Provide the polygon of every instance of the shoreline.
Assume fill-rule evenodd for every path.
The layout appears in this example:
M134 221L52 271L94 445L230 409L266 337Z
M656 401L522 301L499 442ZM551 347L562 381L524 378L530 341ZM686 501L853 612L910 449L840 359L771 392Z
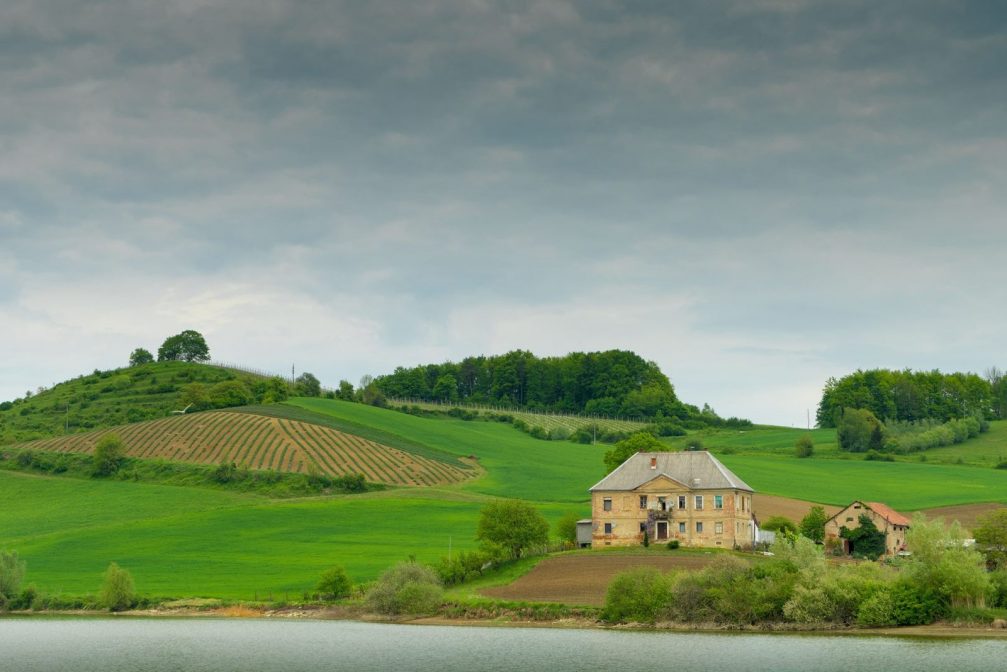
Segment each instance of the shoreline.
M79 610L16 611L0 613L0 618L64 618L189 619L297 619L327 621L343 621L375 624L462 627L544 628L586 630L659 632L683 634L721 634L929 638L940 639L1007 639L1007 628L939 623L929 625L876 628L836 627L802 627L798 624L784 623L750 626L703 624L693 625L670 623L652 625L633 623L609 625L593 619L572 617L548 620L527 620L505 617L491 618L455 618L444 616L422 616L411 618L389 618L367 613L353 607L292 607L269 609L238 606L206 609L188 607L143 609L118 612Z

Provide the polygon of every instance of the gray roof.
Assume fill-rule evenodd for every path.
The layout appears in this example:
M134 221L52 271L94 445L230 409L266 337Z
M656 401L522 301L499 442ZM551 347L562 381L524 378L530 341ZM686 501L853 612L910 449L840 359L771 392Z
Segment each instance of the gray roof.
M664 475L693 489L739 489L754 492L752 488L734 474L707 451L689 451L685 452L656 452L636 453L589 490L628 491L633 490L659 476ZM656 468L651 467L651 459L656 457Z

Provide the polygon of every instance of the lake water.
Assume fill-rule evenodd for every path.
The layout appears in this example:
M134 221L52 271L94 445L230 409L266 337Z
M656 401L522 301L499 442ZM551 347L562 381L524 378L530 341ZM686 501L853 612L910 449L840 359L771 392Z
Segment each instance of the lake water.
M336 671L505 672L526 671L573 672L587 669L638 671L813 671L986 672L1003 668L1007 660L1007 640L926 639L805 635L702 634L622 631L380 625L340 621L303 621L200 619L8 619L0 619L0 670L26 672L284 671Z

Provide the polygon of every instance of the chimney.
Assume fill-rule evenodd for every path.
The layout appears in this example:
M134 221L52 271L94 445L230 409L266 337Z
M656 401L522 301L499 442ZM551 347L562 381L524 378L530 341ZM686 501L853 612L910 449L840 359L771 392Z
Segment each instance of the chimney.
M699 478L693 478L692 481L692 487L695 488L699 487L701 483L701 479Z
M650 459L650 468L652 469L656 469L657 467L657 460L656 456L652 456Z

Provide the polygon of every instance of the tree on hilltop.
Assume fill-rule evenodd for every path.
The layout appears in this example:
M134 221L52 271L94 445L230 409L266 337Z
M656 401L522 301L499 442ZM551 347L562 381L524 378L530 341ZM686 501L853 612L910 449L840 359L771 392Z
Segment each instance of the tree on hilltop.
M668 447L648 432L638 432L615 444L612 450L605 452L604 461L606 468L606 473L610 473L633 455L640 452L668 452Z
M317 397L321 396L321 384L318 378L309 372L304 372L296 379L295 386L295 391L298 396L313 397Z
M186 330L178 334L168 337L158 350L158 361L171 361L204 362L210 360L209 349L204 338L199 332L192 330Z
M129 355L129 366L137 366L150 363L154 361L153 353L143 348L137 348Z

